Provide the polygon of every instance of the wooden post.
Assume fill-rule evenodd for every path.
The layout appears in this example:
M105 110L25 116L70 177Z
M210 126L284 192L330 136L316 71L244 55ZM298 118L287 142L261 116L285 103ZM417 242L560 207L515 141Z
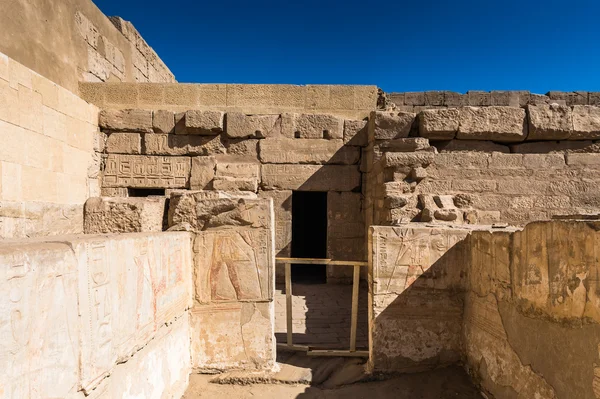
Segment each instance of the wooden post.
M358 307L358 300L360 277L360 265L354 265L353 281L352 294L352 303L351 324L350 347L350 351L352 352L356 351L356 337L357 329Z
M292 295L291 272L291 263L285 263L285 279L286 301L286 310L287 332L287 345L291 346L293 343L292 339L293 331L293 322L292 311Z

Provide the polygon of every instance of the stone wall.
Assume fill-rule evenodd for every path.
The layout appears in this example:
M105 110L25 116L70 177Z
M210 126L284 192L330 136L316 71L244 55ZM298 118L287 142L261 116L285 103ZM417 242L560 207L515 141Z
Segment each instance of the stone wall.
M597 252L600 226L597 221L555 221L531 223L521 231L510 233L474 232L469 241L472 256L465 300L463 333L467 368L486 392L495 397L536 398L600 398L599 381L600 376L598 347L600 340L598 285L598 261Z
M149 397L174 397L182 394L186 387L190 368L189 357L190 349L188 312L191 302L191 273L192 263L191 234L183 232L153 234L132 234L101 236L58 236L47 239L32 239L25 241L5 241L0 246L0 291L5 299L0 310L0 367L4 371L0 379L0 389L8 397L82 397L89 394L93 397L116 397L127 393Z
M102 110L99 124L106 137L102 178L102 195L109 197L126 196L137 188L166 189L165 196L181 190L227 192L247 198L272 198L275 204L276 252L278 256L291 256L291 224L292 194L294 190L328 192L328 230L327 257L341 260L365 260L365 232L362 208L361 186L362 178L359 168L361 149L366 143L366 121L343 118L328 114L288 113L251 115L239 112L225 112L210 110L188 110L184 112L161 110L126 109L122 110ZM89 203L86 209L86 221L91 221L94 212L99 220L123 221L133 231L141 231L142 225L126 221L140 219L135 216L146 206L150 212L150 202L141 203L131 198L127 200L117 200ZM328 270L329 281L350 282L351 271L333 267ZM124 231L114 224L106 230L88 230L91 232ZM107 213L114 213L113 217L105 217ZM124 204L119 210L117 204Z
M83 204L89 196L98 196L99 189L100 158L93 152L101 146L98 134L98 109L82 100L77 96L8 57L0 52L0 136L2 140L0 151L0 238L21 237L41 235L79 233L83 230Z
M78 93L78 82L83 81L164 82L175 82L173 75L166 66L156 55L130 23L117 17L112 22L90 0L8 0L1 6L0 21L0 51L43 76L74 93Z

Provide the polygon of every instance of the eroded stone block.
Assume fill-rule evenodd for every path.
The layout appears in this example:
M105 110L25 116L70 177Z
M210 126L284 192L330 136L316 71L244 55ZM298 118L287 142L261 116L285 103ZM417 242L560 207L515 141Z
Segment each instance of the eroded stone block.
M301 163L312 164L354 164L358 163L360 157L360 153L358 148L343 145L343 140L299 140L283 138L281 139L273 139L261 140L259 143L259 152L260 160L264 163L289 164Z
M216 161L214 157L194 157L192 159L190 183L190 188L193 190L202 190L207 189L214 178L215 175Z
M153 131L156 133L174 133L175 123L175 116L173 111L161 110L154 110L153 113Z
M364 120L344 120L344 144L348 145L359 146L366 146L368 143L368 121Z
M107 135L106 144L105 148L108 153L119 154L141 154L141 135L138 133L125 133L115 132Z
M415 119L415 113L405 112L393 112L375 111L371 113L369 120L369 129L375 140L385 140L401 138L406 138L409 134Z
M144 133L153 131L152 120L152 110L130 109L126 109L124 110L101 110L99 116L99 125L101 129L109 131L138 132Z
M323 114L288 114L282 114L282 134L286 137L291 138L314 139L343 139L343 119L331 115Z
M111 233L142 232L159 232L163 230L163 224L165 216L165 212L166 198L160 197L136 198L137 197L122 198L96 197L88 199L85 204L84 209L84 233L88 234Z
M189 185L190 169L190 158L184 157L174 157L126 155L121 155L109 154L106 160L106 164L103 176L103 187L130 187L153 188L185 188Z
M223 125L224 113L219 111L188 110L183 116L176 117L177 123L175 131L176 134L189 134L212 135L217 135L223 131L224 123Z
M419 115L419 132L420 136L435 140L446 140L453 139L458 131L459 127L459 110L455 108L450 108L448 109L435 109L422 111Z
M145 134L143 138L144 145L143 147L145 155L158 155L179 156L184 155L199 156L203 156L219 154L225 154L227 151L219 136L183 135L157 133Z
M353 165L326 165L322 166L312 165L284 165L266 164L262 166L262 187L267 190L291 190L314 191L352 191L358 189L361 184L361 176L358 167Z
M411 152L418 151L431 150L428 139L422 138L416 137L418 138L405 138L389 140L384 141L376 142L376 144L382 152Z
M501 142L510 142L523 141L527 136L527 128L525 114L525 110L521 108L493 106L479 108L475 107L464 107L459 109L459 129L456 137L459 139L482 140L491 140Z
M569 138L573 130L573 118L571 108L563 105L549 104L540 104L538 105L528 105L527 109L529 125L529 129L528 140L560 140Z
M264 138L280 134L281 124L279 115L248 115L237 112L228 112L226 116L226 127L225 131L228 137L235 138Z
M600 139L600 107L589 106L585 105L575 105L573 108L573 131L569 138L571 140L581 140Z

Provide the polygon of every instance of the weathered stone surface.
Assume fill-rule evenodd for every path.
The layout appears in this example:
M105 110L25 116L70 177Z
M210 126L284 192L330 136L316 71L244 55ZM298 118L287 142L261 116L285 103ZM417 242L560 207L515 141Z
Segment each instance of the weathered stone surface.
M288 190L284 190L282 191L260 191L258 195L261 198L268 198L272 199L274 204L275 226L275 250L276 256L283 257L291 257L292 219L292 191ZM277 271L277 276L283 276L283 268L281 264L276 265Z
M126 109L124 110L102 110L99 115L99 125L101 129L109 131L138 132L144 133L153 131L152 122L152 111L148 110L134 109Z
M213 181L213 187L215 190L219 190L227 192L238 191L243 191L256 192L258 189L258 180L250 178L221 177L216 177Z
M225 132L228 137L233 138L265 138L280 134L281 124L280 115L248 115L237 112L228 112L225 121L226 125Z
M451 108L447 109L440 109L424 110L418 115L419 123L419 132L420 136L435 140L446 140L453 139L458 131L459 127L459 110L455 108Z
M115 132L107 135L106 144L106 152L116 154L141 154L141 135L138 133L127 133Z
M228 161L229 157L227 159L217 158L216 177L249 178L257 180L260 178L260 164L252 162L243 162L243 160L238 160L232 159Z
M219 370L240 368L247 369L271 369L275 363L274 325L272 320L273 308L273 303L238 303L214 304L194 307L191 312L191 338L192 368L196 371L220 369Z
M409 134L415 119L416 114L408 112L391 112L375 111L371 113L369 120L369 129L375 140L385 140L401 138L406 138Z
M173 111L161 110L154 110L153 113L153 131L156 133L174 133L175 125L175 116Z
M284 165L266 164L262 166L262 188L268 190L290 190L313 191L352 191L358 189L361 183L361 177L357 166L349 165L326 165L322 166L312 165Z
M359 146L366 146L368 143L368 121L364 120L344 120L344 144L348 145Z
M123 187L118 187L116 188L101 188L100 192L102 197L128 197L128 189Z
M394 152L387 152L382 155L383 167L409 166L411 167L427 165L431 164L434 160L434 154L430 152L401 153Z
M573 118L571 109L568 106L552 104L548 105L544 104L538 105L528 105L527 109L529 125L529 129L528 140L560 140L569 138L573 130Z
M163 230L163 222L165 218L165 214L166 198L162 197L134 198L119 198L98 197L88 199L85 204L84 211L84 233L88 234L111 233L142 232L159 232Z
M209 187L210 184L214 178L215 174L216 165L216 161L214 157L193 157L191 167L190 188L193 190L203 190Z
M600 139L600 107L581 105L575 105L572 112L573 120L573 131L569 138L571 140L581 140Z
M117 155L109 154L106 160L106 165L103 177L103 187L130 187L153 188L185 188L189 185L190 171L190 158L184 157L158 157L130 155Z
M258 160L258 146L259 140L255 139L225 139L221 138L221 139L227 151L227 154L239 156L249 157Z
M495 143L490 141L478 140L452 140L448 141L435 142L434 145L440 153L449 152L493 152L510 153L512 147ZM526 144L516 144L515 147L528 145Z
M383 152L410 152L427 150L431 149L428 139L422 138L406 138L378 141L374 142L379 148Z
M219 111L212 111L190 110L182 114L176 115L176 123L175 134L189 134L212 135L217 135L223 131L224 123L224 113Z
M308 140L284 139L273 139L261 140L259 143L259 155L261 162L266 163L289 164L299 163L314 164L354 164L358 163L360 156L360 152L358 148L344 145L342 140L326 140L320 139Z
M149 155L158 155L179 156L183 155L202 156L220 154L225 154L227 150L218 136L184 135L180 135L155 133L144 135L143 139L144 147L143 145L144 154Z
M492 106L488 107L462 107L459 111L460 120L459 129L456 137L459 139L482 140L491 140L501 142L510 142L523 141L527 136L527 128L525 114L525 110L521 108L509 107Z
M282 133L285 137L291 138L314 139L343 139L343 128L344 120L335 116L324 114L291 114L282 114L282 119L281 123Z
M529 153L533 154L542 153L560 153L583 152L581 153L589 152L591 153L596 152L600 152L600 144L594 144L591 140L585 141L566 140L564 141L552 141L528 142L512 145L510 147L512 153Z

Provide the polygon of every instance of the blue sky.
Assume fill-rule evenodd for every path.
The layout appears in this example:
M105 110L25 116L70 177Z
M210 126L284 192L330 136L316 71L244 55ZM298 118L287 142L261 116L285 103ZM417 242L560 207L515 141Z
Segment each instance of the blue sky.
M262 1L124 0L94 0L98 7L107 15L117 15L131 21L173 72L179 82L226 83L359 84L375 84L388 92L399 91L448 90L463 92L467 90L529 90L536 93L545 93L550 90L577 90L600 91L600 1L596 0L476 0L449 0L373 2L349 0Z

